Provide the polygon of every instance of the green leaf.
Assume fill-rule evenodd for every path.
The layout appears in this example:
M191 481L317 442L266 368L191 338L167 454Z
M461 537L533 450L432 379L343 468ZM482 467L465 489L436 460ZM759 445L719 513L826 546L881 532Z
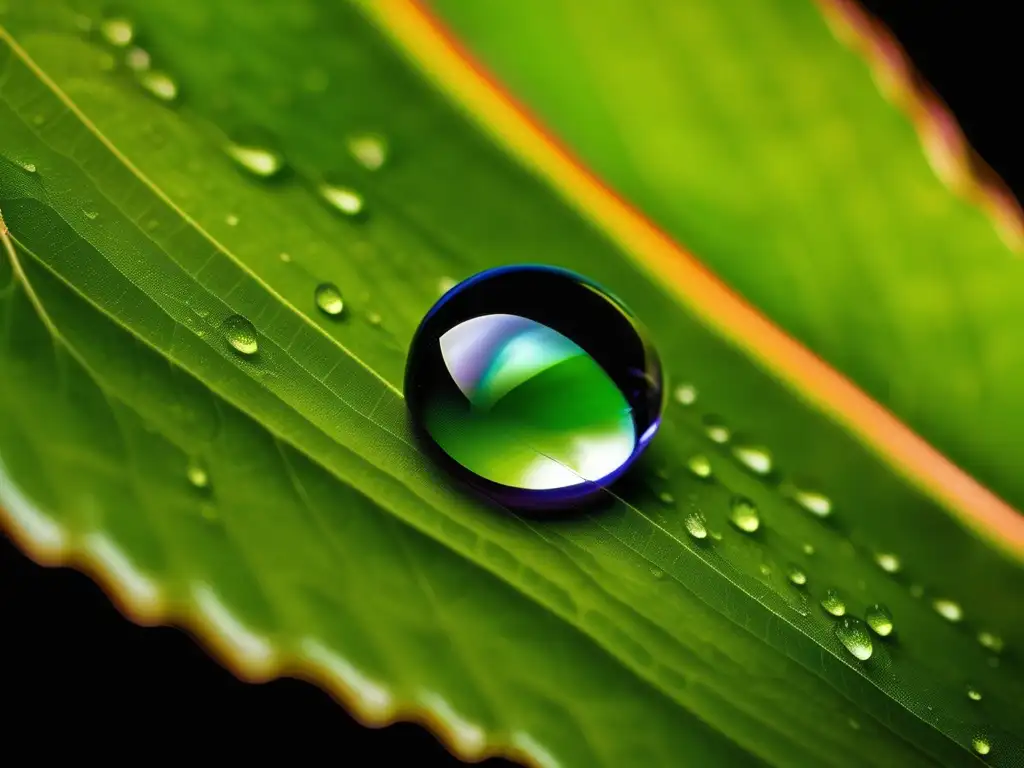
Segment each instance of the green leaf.
M969 763L972 739L987 738L993 764L1020 762L1023 687L1015 649L1024 647L1024 570L843 430L700 321L614 243L430 85L369 21L375 11L328 0L256 4L134 0L113 21L92 4L46 0L7 10L0 50L0 209L7 227L0 265L0 501L17 540L44 561L67 559L94 570L135 618L192 626L243 676L300 673L329 688L369 722L407 716L431 722L464 757L500 750L545 765ZM434 470L413 446L399 389L405 346L445 280L528 259L585 271L634 306L650 328L675 383L695 381L700 393L690 406L670 401L662 432L640 472L612 494L601 513L560 521L527 520L470 499ZM880 601L892 609L896 631L863 663L848 652L819 602L831 588L842 591L850 615ZM386 136L389 156L380 168L352 156L348 139L368 134ZM751 535L729 525L730 501L739 493L756 504L762 525ZM768 445L774 469L762 477L735 459L734 447ZM823 521L793 500L795 487L827 494L833 513ZM346 308L339 317L318 310L315 288L326 281L338 285ZM224 325L238 315L251 322L258 351L228 343ZM998 634L1009 650L999 658L975 639L979 630ZM958 601L965 617L948 622L932 606L936 598ZM687 519L699 511L714 535L698 541L688 533ZM903 564L897 575L878 568L875 553L892 550ZM725 445L708 438L711 416L733 430ZM705 456L713 474L701 478L687 466ZM794 564L808 576L802 587L786 577Z

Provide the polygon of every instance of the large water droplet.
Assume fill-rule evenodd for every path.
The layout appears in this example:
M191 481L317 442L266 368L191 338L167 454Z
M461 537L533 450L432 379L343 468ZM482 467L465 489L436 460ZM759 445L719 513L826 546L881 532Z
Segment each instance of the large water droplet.
M793 499L802 507L809 512L818 517L823 518L828 517L832 511L832 504L830 499L822 493L814 491L797 489L793 493Z
M938 599L932 602L934 609L944 618L951 622L959 622L963 617L963 611L960 605L954 601L947 599Z
M731 431L722 420L717 417L709 415L704 417L703 422L705 432L709 439L718 444L725 444L731 439Z
M337 286L332 283L321 283L315 290L315 301L320 310L329 315L334 316L338 316L343 312L344 306L342 296Z
M868 660L873 652L873 645L870 634L862 621L850 616L844 616L835 626L835 631L837 636L847 650L856 658L862 661Z
M138 73L138 80L142 87L159 100L168 103L174 101L178 95L178 87L176 81L167 73L156 70L148 70Z
M773 463L770 452L766 448L759 446L754 446L745 445L733 447L733 454L736 459L750 470L759 475L766 475L771 471Z
M206 489L209 485L209 476L207 471L203 464L197 460L191 460L187 466L186 471L186 475L189 482L192 486L198 489Z
M892 614L886 606L882 604L875 604L870 607L867 612L865 617L868 624L874 632L880 636L885 637L889 636L892 632L894 627Z
M388 154L388 146L385 138L377 134L366 133L353 135L348 140L348 148L350 153L357 162L368 170L375 171L379 169L385 164Z
M972 686L968 686L966 691L968 698L974 701L980 701L982 698L982 693L976 687Z
M350 187L328 183L320 184L319 192L322 197L331 207L347 216L353 217L362 213L364 209L364 201L362 195Z
M699 540L705 539L708 535L705 521L702 515L698 511L693 511L685 517L684 522L687 531L692 538Z
M712 473L712 467L708 458L702 454L698 454L691 457L687 463L687 467L691 473L700 478L707 479L711 477Z
M760 517L756 506L752 500L742 496L737 496L732 499L730 507L730 520L735 527L741 531L747 533L752 533L758 530L760 526Z
M991 750L991 745L987 738L980 736L976 736L972 741L972 747L977 754L982 755L987 755Z
M1001 637L987 630L981 630L977 636L978 642L984 647L996 653L1001 653L1004 647L1004 642Z
M112 17L103 20L100 25L99 29L101 34L108 43L117 47L124 47L130 44L134 37L135 33L134 26L131 21L123 17Z
M790 582L798 586L804 586L807 582L807 577L804 571L795 565L791 565L787 571L787 576Z
M674 391L674 399L680 404L686 406L692 405L696 400L698 396L698 391L694 385L688 383L684 383L676 387Z
M564 507L597 495L633 463L657 431L661 418L662 382L658 358L633 314L598 286L583 277L555 268L527 266L491 270L468 279L439 300L416 330L407 360L404 388L408 407L419 437L445 467L492 498L514 507Z
M835 589L829 589L821 601L821 605L827 612L836 617L840 617L846 615L846 606L844 601Z
M255 328L250 321L239 315L231 315L223 322L222 327L226 340L238 352L246 356L250 356L256 354L258 350L258 337Z
M901 562L896 554L885 552L880 552L875 554L875 561L881 569L888 573L897 573L901 567Z
M284 166L284 156L271 145L242 140L226 144L225 151L242 169L255 176L262 178L269 178L278 174Z

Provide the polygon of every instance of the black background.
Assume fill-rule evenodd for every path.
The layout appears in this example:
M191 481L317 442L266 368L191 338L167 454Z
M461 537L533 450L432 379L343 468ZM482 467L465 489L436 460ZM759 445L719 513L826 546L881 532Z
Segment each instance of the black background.
M0 534L0 704L5 714L1 733L4 757L58 757L87 760L110 757L212 759L220 755L239 760L287 755L296 761L317 760L340 765L414 764L459 765L428 732L415 725L400 724L381 729L362 728L322 691L292 679L254 686L240 682L209 658L187 635L170 628L141 628L124 619L88 577L66 569L46 569L33 564ZM1011 92L1021 93L1022 63L1012 21L1015 3L1002 0L868 0L863 4L891 28L924 76L950 106L974 147L1021 198L1024 187L1024 159L1012 139L1021 132Z

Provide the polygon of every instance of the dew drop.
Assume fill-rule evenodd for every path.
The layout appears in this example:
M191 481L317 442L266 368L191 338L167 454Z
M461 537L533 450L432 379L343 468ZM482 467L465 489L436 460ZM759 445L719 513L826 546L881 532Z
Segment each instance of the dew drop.
M933 602L933 608L944 618L951 622L959 622L963 617L963 611L960 605L954 601L947 599L938 599Z
M797 586L804 586L807 582L807 577L805 572L795 565L791 565L787 572L787 577L791 583Z
M207 471L201 463L195 460L191 460L186 469L187 479L192 486L198 489L206 489L209 485L209 476Z
M33 174L37 172L37 167L34 163L28 162L18 162L18 164L24 171L28 173Z
M736 446L733 450L733 454L738 461L750 470L759 475L766 475L772 470L772 459L770 453L766 448L758 446Z
M821 606L830 614L837 617L845 616L846 612L846 605L835 589L829 589L821 601Z
M805 543L802 547L802 551L809 556L815 554L815 549L813 545L809 543Z
M868 660L873 652L873 644L869 633L863 622L851 616L845 616L835 625L835 633L846 649L856 658L862 661Z
M343 312L344 306L342 296L337 286L332 283L322 283L315 288L315 301L320 310L329 315L334 316L338 316Z
M652 576L656 579L663 579L665 574L661 569L656 568L652 568L651 571Z
M102 21L100 25L100 32L106 41L110 44L117 47L124 47L130 44L134 37L135 33L134 26L130 20L122 17L112 17Z
M982 698L982 694L976 687L972 686L968 686L966 691L968 698L974 701L980 701Z
M710 462L707 457L702 454L697 454L690 458L687 463L687 467L691 473L698 477L705 479L710 478L712 474L712 468Z
M670 506L674 505L675 501L674 497L671 493L667 492L661 492L659 495L659 499L665 506Z
M250 321L239 315L232 315L225 320L222 326L226 339L231 346L242 355L249 356L256 354L258 350L258 337L255 328Z
M288 263L292 262L293 258L288 252L283 252L279 254L279 260L285 263Z
M899 572L901 566L901 562L897 555L887 552L880 552L875 554L875 562L885 572L892 574Z
M703 422L705 433L711 441L720 444L725 444L731 439L731 430L717 417L708 415L704 417Z
M383 323L382 317L379 313L375 312L369 312L367 315L367 320L372 326L379 327Z
M743 496L737 496L732 499L730 510L730 520L735 527L739 530L746 533L752 533L758 530L760 526L760 519L758 511L753 501Z
M793 497L796 502L807 511L820 518L824 518L830 516L832 512L832 503L830 499L820 492L796 489L793 493Z
M148 70L138 74L139 82L145 90L161 101L170 103L178 97L178 86L174 79L167 73L156 70Z
M889 636L894 628L892 612L884 604L874 604L868 609L865 617L868 624L874 632L880 636L885 637Z
M375 171L381 168L387 160L388 152L388 146L386 140L378 134L357 134L350 137L347 143L350 154L364 168L371 171Z
M284 166L284 158L282 154L269 146L243 142L233 142L225 145L225 152L245 171L260 178L271 178L280 172Z
M363 197L356 191L348 187L325 183L320 185L319 192L322 198L333 208L347 216L356 216L364 210L364 204Z
M694 539L701 540L707 538L708 534L704 518L699 512L694 511L687 515L684 520L684 524L689 535Z
M142 72L150 69L151 63L151 58L149 53L141 48L136 47L129 50L125 55L125 63L128 68L136 72Z
M240 221L239 217L234 214L228 214L225 218L225 223L229 226L234 227L238 225Z
M982 755L986 755L991 751L991 746L988 740L981 736L977 736L972 741L972 747L977 754Z
M696 400L698 396L698 391L694 385L688 383L684 383L676 387L674 391L674 399L680 404L686 406L692 405Z
M1004 642L1001 637L987 630L981 630L977 636L978 642L984 647L996 653L1001 653L1004 647Z
M770 566L763 563L759 566L759 570L762 575L766 577L770 576L772 572Z

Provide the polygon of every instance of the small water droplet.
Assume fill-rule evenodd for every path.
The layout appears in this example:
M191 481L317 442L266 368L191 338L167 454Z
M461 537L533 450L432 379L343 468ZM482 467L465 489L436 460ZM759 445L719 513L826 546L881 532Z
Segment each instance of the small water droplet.
M388 146L386 140L378 134L365 133L351 136L348 141L348 149L355 160L362 166L368 170L375 171L381 168L387 160L388 152Z
M730 520L735 527L741 531L747 533L752 533L758 530L760 526L760 519L758 511L753 501L743 496L737 496L732 499L730 510Z
M772 571L770 566L763 563L759 565L759 570L762 575L767 577L771 575Z
M807 577L804 571L792 564L787 571L787 577L792 584L799 586L804 586L807 582Z
M661 579L664 578L664 572L660 569L656 568L652 568L651 571L652 576L657 579Z
M829 613L834 616L839 617L844 616L846 612L846 604L835 589L829 589L821 601L821 606Z
M869 633L863 622L851 616L845 616L835 625L835 633L844 646L854 657L862 661L868 660L873 652L873 644Z
M83 213L88 219L93 220L97 219L100 214L96 211L88 210L84 210Z
M706 538L708 534L704 518L699 512L693 511L685 517L684 522L687 531L691 537L698 540L702 540Z
M722 420L714 416L709 415L704 417L703 422L705 433L711 441L720 444L726 444L731 438L731 431Z
M33 174L37 172L37 167L34 163L28 162L18 162L18 164L24 171L28 173Z
M972 747L977 754L982 755L986 755L991 751L991 746L989 742L985 737L977 736L972 741Z
M1004 642L1001 637L987 630L981 630L977 636L978 642L984 647L996 653L1001 653L1004 647Z
M289 253L283 252L279 254L279 258L282 262L286 263L290 263L292 261L292 257Z
M328 183L320 184L319 192L323 199L336 210L348 216L358 216L364 209L364 201L362 195L348 187Z
M661 492L659 495L659 500L667 506L672 506L675 502L675 498L671 493L667 492Z
M344 306L342 296L337 286L332 283L322 283L315 288L315 301L320 310L329 315L334 316L338 316L343 312Z
M944 618L951 622L959 622L963 617L963 612L961 606L954 601L947 599L938 599L933 602L933 608Z
M802 551L809 556L815 554L815 549L813 545L809 543L805 543L802 547Z
M367 316L367 320L372 326L379 327L382 323L382 318L380 314L376 312L369 312Z
M793 499L802 507L809 512L818 517L823 518L830 516L832 512L832 504L830 499L820 492L796 489L793 493Z
M172 102L178 97L178 86L174 79L167 73L156 70L148 70L139 73L138 80L142 87L159 100L165 102Z
M709 530L709 536L716 541L720 541L724 538L721 532L712 530Z
M191 460L186 469L186 473L188 480L192 486L198 489L206 489L209 485L209 476L207 471L203 465L197 460Z
M225 152L244 170L251 174L260 178L270 178L278 174L284 166L284 157L280 152L268 145L259 143L243 141L230 142L225 147Z
M100 32L109 44L118 47L124 47L130 44L135 34L134 26L130 20L122 17L112 17L102 21L100 25Z
M134 47L125 54L125 63L128 68L136 72L141 72L149 69L151 65L151 58L149 53L142 48Z
M225 223L229 226L234 227L238 225L240 221L239 217L234 214L228 214L225 218Z
M874 632L880 636L885 637L889 636L894 628L892 612L884 604L874 604L868 609L865 617L868 624Z
M880 552L875 554L875 562L882 570L888 573L897 573L901 567L901 562L896 554L885 552Z
M771 455L766 448L759 446L736 446L733 450L733 455L739 462L758 475L766 475L772 470L772 460Z
M694 385L688 383L684 383L676 387L674 391L674 399L680 404L686 406L692 405L696 400L698 396L698 391Z
M687 467L689 471L698 477L706 479L711 477L712 473L712 468L710 462L707 457L702 454L697 454L690 458L687 463Z
M968 686L966 691L968 698L974 701L980 701L982 698L982 694L976 687L972 686Z
M226 339L235 350L244 355L249 356L256 354L258 350L258 337L255 328L250 321L239 315L232 315L225 320L222 326Z
M438 293L443 295L456 286L457 282L452 277L444 276L439 279L438 286Z

